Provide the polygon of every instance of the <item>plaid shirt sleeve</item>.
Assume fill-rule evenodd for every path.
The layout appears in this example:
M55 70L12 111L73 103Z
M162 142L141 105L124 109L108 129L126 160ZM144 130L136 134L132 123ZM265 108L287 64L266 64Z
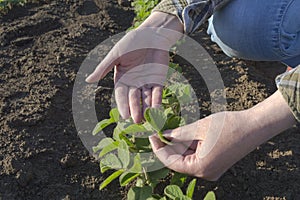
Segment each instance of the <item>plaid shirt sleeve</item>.
M279 90L288 104L295 117L299 124L300 122L300 64L299 66L293 69L278 76L277 75L276 82L277 86Z
M191 34L195 32L214 12L223 6L231 0L163 0L152 10L155 11L159 11L175 15L179 18L184 25L184 30L186 34Z

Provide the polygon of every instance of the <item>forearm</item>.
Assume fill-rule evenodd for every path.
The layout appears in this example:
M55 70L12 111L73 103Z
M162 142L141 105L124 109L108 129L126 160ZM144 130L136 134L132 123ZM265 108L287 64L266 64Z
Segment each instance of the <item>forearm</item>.
M273 137L296 124L296 121L288 105L279 91L277 91L264 101L249 109L245 111L246 118L249 119L248 128L247 126L248 132L252 132L251 139L253 136L253 145L257 144L258 145L263 142Z
M206 178L210 180L216 180L220 176L235 163L252 151L258 146L278 134L294 125L296 121L289 107L279 92L278 91L264 101L249 109L243 111L219 113L211 116L211 124L202 148L199 155L203 162L203 167L205 170Z

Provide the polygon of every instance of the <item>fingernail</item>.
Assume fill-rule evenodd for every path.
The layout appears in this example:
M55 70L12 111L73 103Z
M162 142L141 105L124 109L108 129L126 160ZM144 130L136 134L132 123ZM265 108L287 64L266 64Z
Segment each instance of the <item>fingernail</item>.
M152 135L148 137L151 144L152 146L153 144L154 135Z
M84 80L88 83L92 83L92 75L90 75Z

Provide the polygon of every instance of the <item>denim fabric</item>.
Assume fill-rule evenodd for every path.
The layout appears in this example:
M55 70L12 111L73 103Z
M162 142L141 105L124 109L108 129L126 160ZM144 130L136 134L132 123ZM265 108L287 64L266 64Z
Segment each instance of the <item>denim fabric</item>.
M232 57L237 57L245 59L263 61L280 61L295 68L300 62L300 0L234 0L215 13L209 20L208 34L210 34L212 41L216 42L226 54Z

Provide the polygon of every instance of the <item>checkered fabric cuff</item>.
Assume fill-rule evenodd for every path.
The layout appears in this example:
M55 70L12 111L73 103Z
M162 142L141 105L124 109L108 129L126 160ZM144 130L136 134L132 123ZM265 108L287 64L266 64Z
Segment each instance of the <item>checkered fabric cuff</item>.
M299 124L300 122L300 64L299 66L276 77L276 83L279 90L288 104L295 117Z
M186 34L191 34L198 30L201 25L217 10L219 9L226 4L232 0L162 0L154 9L153 11L157 11L164 12L169 14L176 15L181 21L184 25L184 30Z

